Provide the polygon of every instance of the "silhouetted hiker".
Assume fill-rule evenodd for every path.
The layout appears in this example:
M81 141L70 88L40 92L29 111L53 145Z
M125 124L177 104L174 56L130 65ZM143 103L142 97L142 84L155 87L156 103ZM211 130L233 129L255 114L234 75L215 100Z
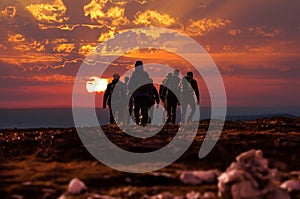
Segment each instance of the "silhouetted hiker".
M166 96L167 100L167 110L168 116L167 114L167 119L166 123L170 123L175 124L176 118L176 114L177 106L179 103L178 99L180 96L180 78L178 77L179 75L179 70L175 70L173 74L174 75L169 78L168 78L166 82L167 92Z
M124 83L126 87L126 102L128 102L128 104L125 110L124 111L124 120L128 126L130 123L130 116L132 115L133 105L133 100L131 96L129 96L128 84L129 82L129 77L125 77L124 82ZM129 112L129 117L127 113Z
M148 105L149 117L148 122L150 125L152 118L153 120L153 110L154 108L153 106L153 109L149 109L155 104L156 101L156 104L159 104L159 94L155 86L153 85L153 80L151 78L150 82L152 82L152 83L149 84L149 93L150 95L148 99Z
M162 83L159 88L159 94L160 98L163 103L165 110L167 110L167 100L166 96L167 94L167 90L166 83L168 79L172 77L172 73L168 73L166 77L162 82Z
M107 108L106 107L107 104L109 106L110 118L110 124L115 124L117 119L119 123L123 122L124 111L125 105L124 97L126 97L126 88L125 84L120 81L119 80L120 76L116 72L113 76L113 78L112 82L108 84L104 94L103 103L103 108ZM112 101L112 96L116 97ZM118 86L116 86L117 84L118 82Z
M136 124L146 125L148 122L148 109L147 102L150 96L149 91L149 78L150 80L148 73L144 71L143 66L143 62L141 61L136 61L135 66L135 71L133 72L128 84L129 92L130 94L131 92L133 97L134 103L134 112L135 120ZM137 88L136 89L137 85L144 85ZM140 117L141 115L142 119L140 121Z
M197 99L197 104L199 104L199 93L197 81L194 79L193 78L193 74L192 72L188 72L184 79L182 81L182 91L181 96L182 102L181 106L182 112L181 123L193 121L192 120L192 119L196 109L196 105L194 97L194 91ZM185 121L185 117L188 105L190 105L191 109L191 111L188 117L187 121Z

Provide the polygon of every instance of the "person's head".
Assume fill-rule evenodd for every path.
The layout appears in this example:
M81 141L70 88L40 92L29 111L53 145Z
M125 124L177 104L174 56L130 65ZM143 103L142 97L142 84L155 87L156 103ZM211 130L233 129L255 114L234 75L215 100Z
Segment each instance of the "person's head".
M167 75L167 79L168 78L172 77L172 73L168 73Z
M174 71L174 76L177 76L175 77L179 76L179 70L177 69L175 70Z
M193 78L193 72L189 71L191 72L187 72L187 77L192 78Z
M136 61L135 65L135 69L137 67L141 67L142 69L143 65L143 62L139 60L137 61Z
M118 73L114 73L113 76L114 81L115 80L119 80L120 76Z

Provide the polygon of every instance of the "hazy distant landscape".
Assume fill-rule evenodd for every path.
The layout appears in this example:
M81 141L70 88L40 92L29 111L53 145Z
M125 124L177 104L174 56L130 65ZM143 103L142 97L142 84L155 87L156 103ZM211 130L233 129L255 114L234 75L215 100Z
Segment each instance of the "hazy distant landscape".
M73 117L71 108L51 108L43 109L41 108L29 109L23 108L25 109L0 109L0 129L11 128L46 128L51 127L55 128L74 127ZM228 107L227 110L226 120L231 120L235 121L240 120L249 120L265 118L276 116L281 116L288 117L292 118L300 116L300 107L288 107L282 108L278 107L264 108L256 107L252 108L246 107ZM97 108L96 111L100 125L104 125L108 124L109 118L107 109ZM202 120L210 118L210 108L206 107L200 109L200 119ZM161 116L156 122L162 124L162 117ZM82 108L83 112L87 109Z
M227 121L217 144L209 155L202 159L198 159L198 152L207 130L209 120L200 121L197 134L191 147L176 162L165 168L155 172L140 174L131 174L114 170L98 162L86 149L79 138L75 128L12 129L0 130L0 194L2 198L56 198L60 196L71 199L128 198L148 199L169 197L173 198L178 197L192 199L193 194L207 194L212 199L216 199L218 194L217 179L235 159L238 155L252 149L262 150L264 158L268 160L268 168L275 169L279 172L276 176L277 181L276 187L288 180L296 180L299 172L300 118L273 117L269 118L235 122ZM174 135L178 129L178 125L168 125L157 135L152 138L144 139L135 138L127 135L114 125L107 125L102 128L111 141L118 146L130 151L140 152L158 149ZM83 181L88 189L75 195L68 193L68 184L72 178L77 178ZM210 181L202 181L195 177L182 178L183 173L193 171L208 173ZM293 198L300 198L300 193L294 190L288 194ZM211 176L210 172L217 173Z

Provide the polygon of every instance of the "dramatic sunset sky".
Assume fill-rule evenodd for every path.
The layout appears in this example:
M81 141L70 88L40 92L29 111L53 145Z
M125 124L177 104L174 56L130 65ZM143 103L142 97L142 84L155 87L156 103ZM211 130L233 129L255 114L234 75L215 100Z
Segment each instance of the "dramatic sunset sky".
M92 49L102 42L125 30L134 28L154 26L172 29L183 33L191 37L204 47L213 59L221 72L226 89L229 106L260 107L299 107L300 93L300 0L294 0L169 0L131 0L125 1L113 0L0 0L0 108L66 107L71 107L73 81L82 62ZM123 63L124 68L131 68L136 58L145 58L145 63L153 61L163 62L161 52L151 53L151 59L142 53L138 53ZM201 88L203 102L207 101L205 88ZM169 65L175 64L170 61Z

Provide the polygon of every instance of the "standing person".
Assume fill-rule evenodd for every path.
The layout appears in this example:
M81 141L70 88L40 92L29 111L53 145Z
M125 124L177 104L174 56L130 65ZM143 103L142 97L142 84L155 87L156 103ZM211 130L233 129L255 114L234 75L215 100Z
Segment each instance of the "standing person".
M132 94L134 102L134 111L135 121L137 125L141 125L143 126L147 124L148 122L148 110L147 103L149 96L150 98L149 89L149 78L150 80L148 73L144 71L143 66L143 62L141 61L136 61L135 66L135 71L133 72L128 84L129 92L129 94L133 93ZM137 88L136 89L137 85L144 85ZM141 117L142 119L139 118Z
M126 87L126 100L124 101L128 102L128 103L124 111L124 120L127 126L128 125L130 124L130 118L132 115L133 104L133 100L131 96L129 96L128 84L129 82L129 77L125 77L124 82L124 83ZM129 115L128 117L128 113L129 111Z
M167 96L166 94L167 102L167 119L166 123L170 123L175 124L176 118L176 114L177 106L179 103L178 99L180 96L180 78L178 77L179 75L179 70L174 70L173 76L167 79L169 80L166 81L167 91Z
M160 98L163 103L165 110L167 110L167 100L166 96L167 94L167 90L166 83L168 79L172 77L172 73L168 73L166 77L162 82L162 83L159 88L159 94Z
M113 78L112 82L108 84L104 94L103 103L103 108L107 108L106 107L107 104L109 108L110 120L110 124L115 124L117 120L120 124L123 120L124 103L122 103L122 100L119 100L126 96L126 88L125 84L120 81L119 82L120 77L119 74L115 73L113 76ZM112 100L113 91L116 99ZM118 82L118 86L116 86L117 84ZM112 105L112 101L114 102Z
M197 103L198 106L199 102L199 93L197 81L193 78L193 73L191 72L187 72L187 75L183 81L182 79L182 115L181 120L183 123L186 122L191 122L196 109L196 103L194 98L194 94L195 92ZM188 104L191 108L191 111L188 117L187 121L185 121L185 118Z
M150 80L149 89L149 93L150 95L148 101L148 112L149 110L148 122L150 125L152 118L153 120L153 109L154 107L151 109L149 109L153 106L154 106L155 102L157 103L155 104L159 104L159 94L156 88L153 84L153 80L151 78Z

